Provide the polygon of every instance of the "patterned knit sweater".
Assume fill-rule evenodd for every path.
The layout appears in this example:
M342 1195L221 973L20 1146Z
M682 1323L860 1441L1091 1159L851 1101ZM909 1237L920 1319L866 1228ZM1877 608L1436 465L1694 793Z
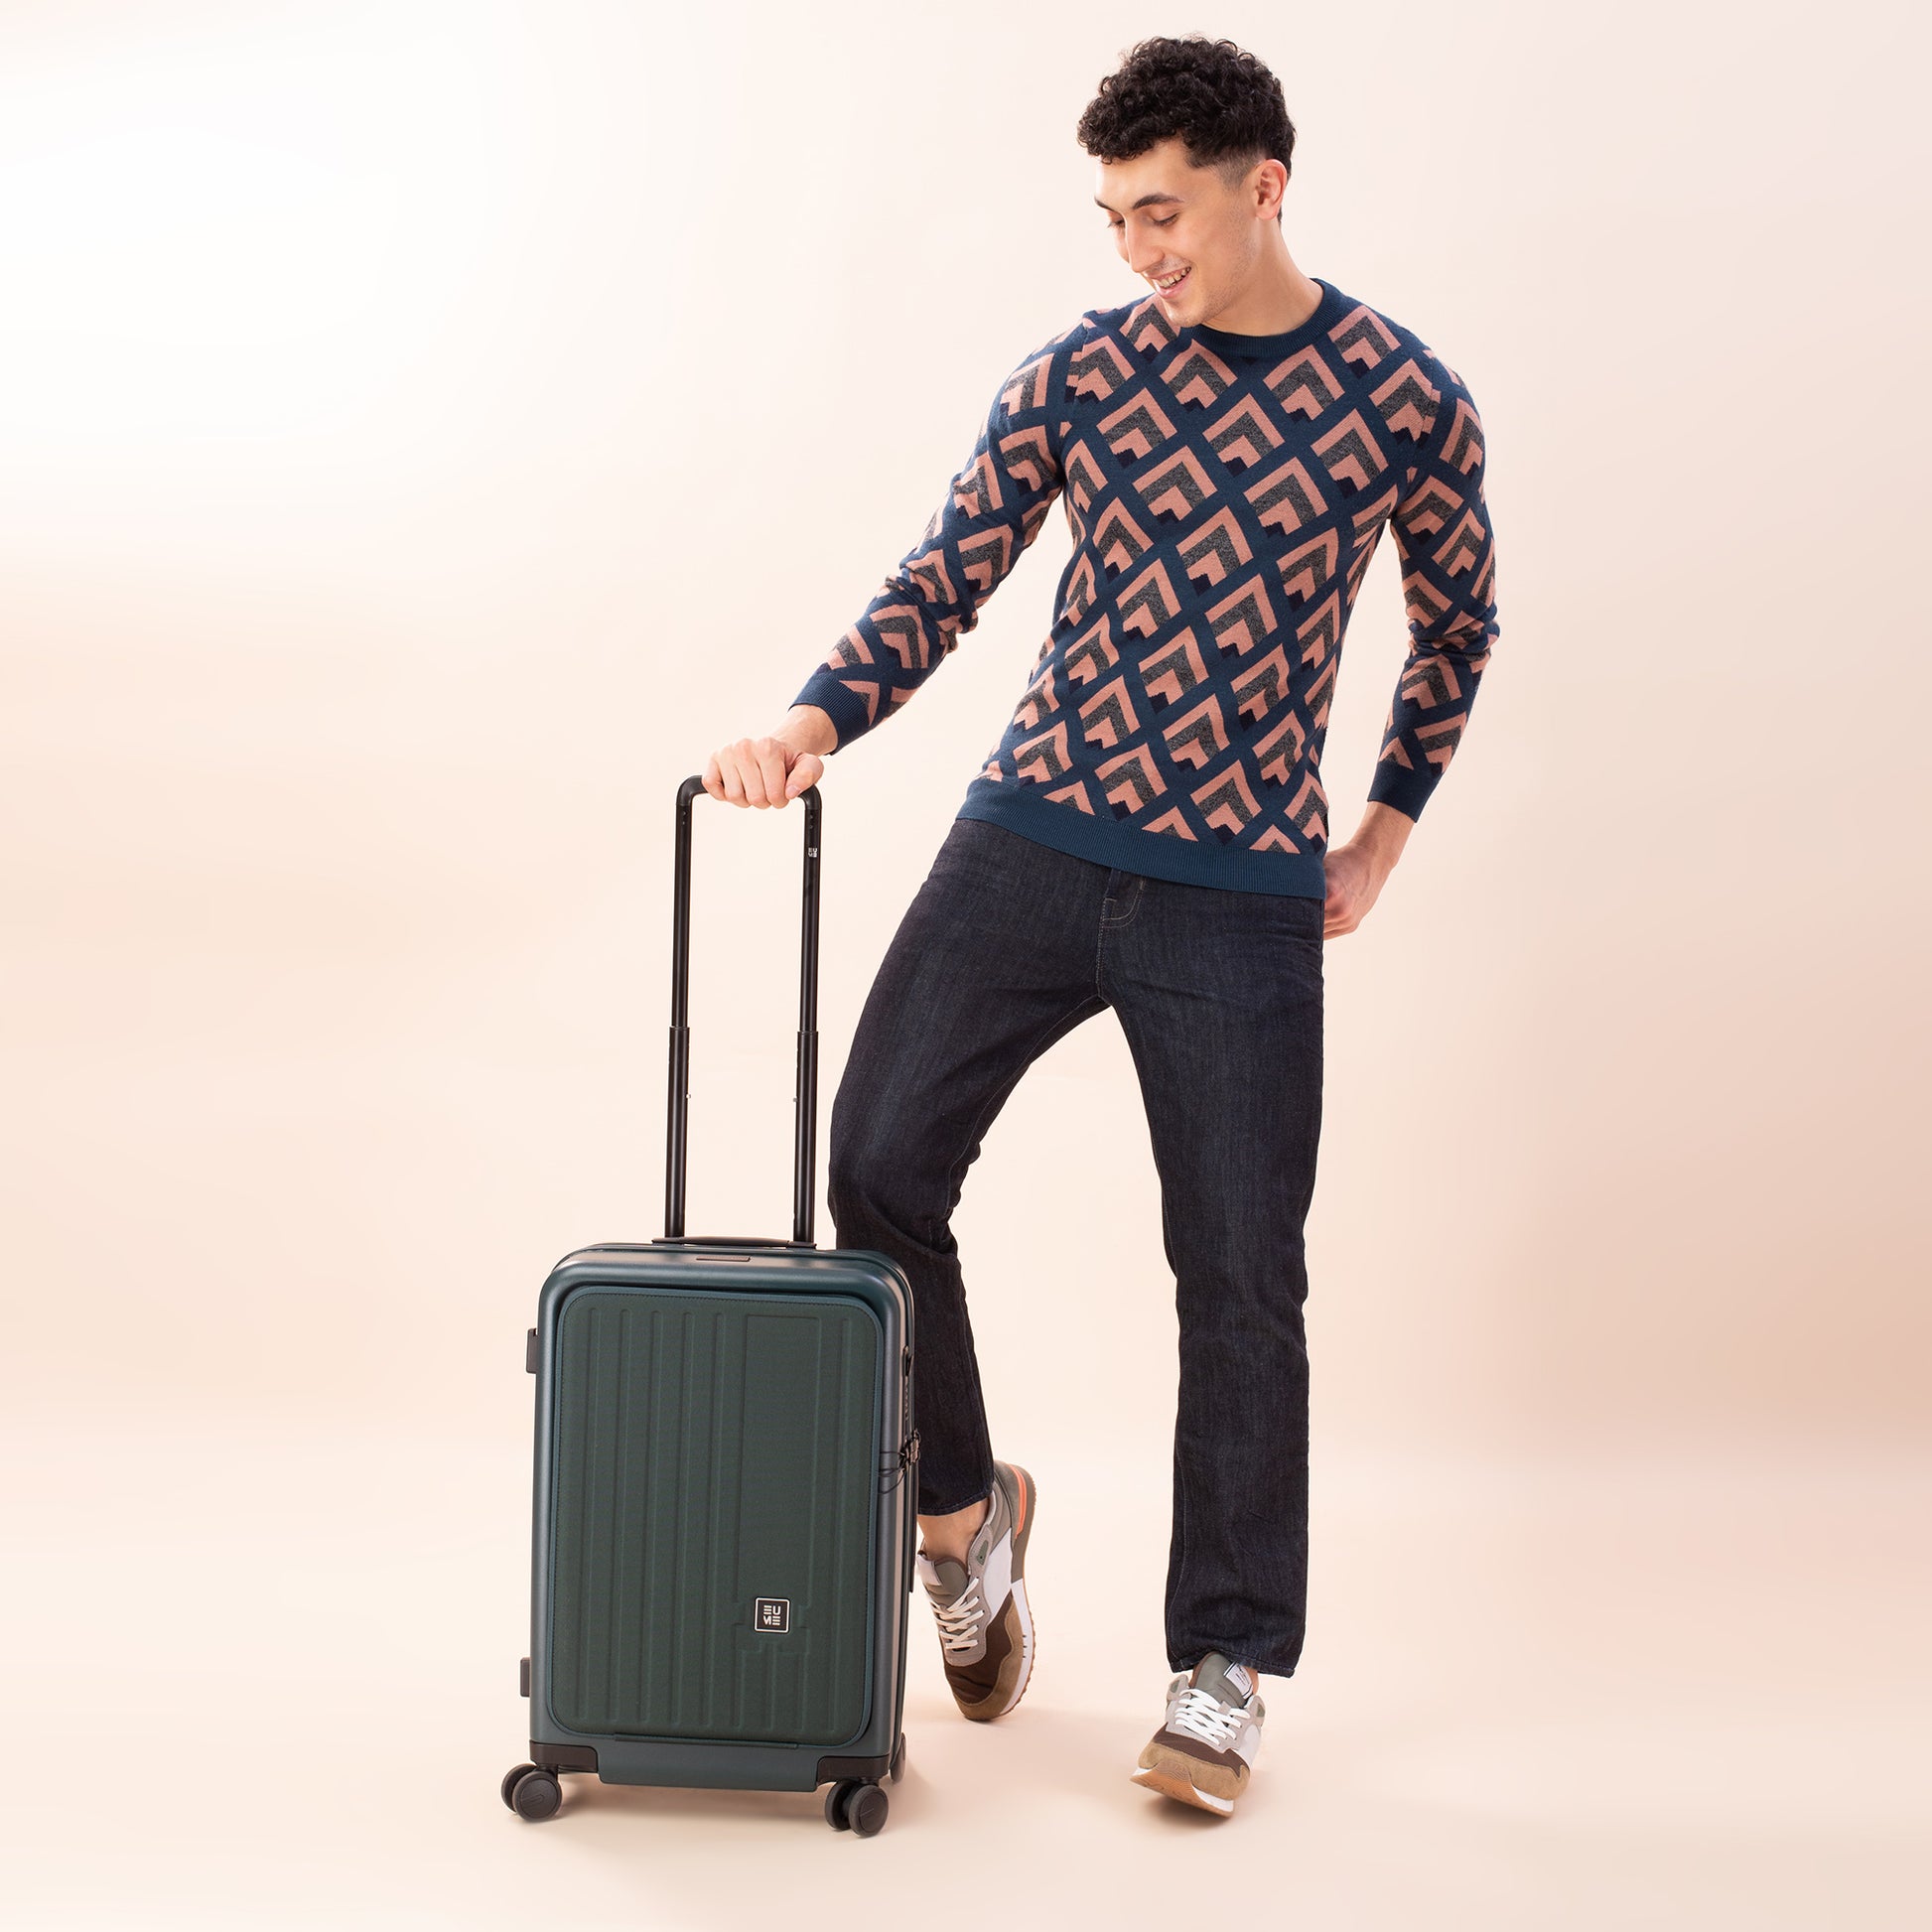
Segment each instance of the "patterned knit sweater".
M1155 297L1086 315L1028 356L1003 384L973 451L916 543L793 700L827 712L843 748L896 712L946 658L1061 497L1074 542L1055 594L1055 619L1003 735L968 787L959 811L1106 866L1204 887L1322 897L1328 812L1318 769L1347 618L1385 525L1394 528L1411 639L1387 718L1369 796L1417 818L1458 745L1496 632L1491 530L1482 494L1484 448L1476 408L1458 375L1411 332L1324 282L1319 307L1301 328L1265 337L1170 324Z

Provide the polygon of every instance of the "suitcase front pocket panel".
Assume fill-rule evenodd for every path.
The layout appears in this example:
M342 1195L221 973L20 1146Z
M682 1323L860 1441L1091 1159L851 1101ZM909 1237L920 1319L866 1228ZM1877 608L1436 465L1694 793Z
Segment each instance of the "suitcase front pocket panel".
M861 1302L837 1296L584 1289L563 1304L557 1344L549 1705L558 1723L579 1733L836 1745L860 1733L866 1719L884 1338L877 1316Z

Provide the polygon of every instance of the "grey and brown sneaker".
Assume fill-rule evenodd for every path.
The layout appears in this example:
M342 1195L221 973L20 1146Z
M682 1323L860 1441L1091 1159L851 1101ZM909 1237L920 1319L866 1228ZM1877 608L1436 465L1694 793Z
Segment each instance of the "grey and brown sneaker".
M1176 1675L1169 1685L1167 1719L1141 1753L1131 1780L1170 1797L1222 1815L1229 1814L1245 1786L1258 1751L1265 1710L1253 1672L1217 1651L1208 1652L1189 1675Z
M920 1549L915 1562L938 1623L945 1673L962 1715L983 1723L1009 1713L1021 1700L1031 1674L1035 1647L1023 1571L1035 1505L1035 1481L1024 1468L997 1460L987 1514L969 1546L966 1563L945 1556L933 1562Z

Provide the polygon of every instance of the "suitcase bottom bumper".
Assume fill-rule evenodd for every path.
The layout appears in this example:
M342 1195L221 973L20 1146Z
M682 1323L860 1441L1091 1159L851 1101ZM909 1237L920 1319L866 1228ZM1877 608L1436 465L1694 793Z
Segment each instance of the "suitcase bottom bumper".
M528 1823L556 1817L563 1804L561 1772L586 1772L611 1783L658 1786L805 1791L829 1783L823 1807L827 1824L860 1837L874 1836L884 1825L889 1809L883 1781L901 1777L906 1741L902 1731L890 1757L825 1754L808 1748L749 1745L731 1748L731 1761L721 1757L694 1764L688 1745L669 1747L646 1740L610 1739L596 1747L531 1742L532 1761L511 1768L500 1786L503 1803Z
M806 1792L826 1783L851 1777L877 1781L892 1773L896 1756L827 1754L814 1747L760 1744L697 1744L619 1738L594 1747L530 1741L530 1761L541 1769L593 1773L606 1783L673 1787Z

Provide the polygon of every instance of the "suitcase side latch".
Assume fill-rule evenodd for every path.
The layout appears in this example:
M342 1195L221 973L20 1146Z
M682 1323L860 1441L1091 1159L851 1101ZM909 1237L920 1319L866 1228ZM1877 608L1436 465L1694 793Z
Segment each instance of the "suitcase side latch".
M883 1466L882 1474L885 1478L881 1486L883 1492L889 1492L898 1484L907 1469L917 1461L919 1453L919 1434L916 1427L898 1448L894 1458Z

